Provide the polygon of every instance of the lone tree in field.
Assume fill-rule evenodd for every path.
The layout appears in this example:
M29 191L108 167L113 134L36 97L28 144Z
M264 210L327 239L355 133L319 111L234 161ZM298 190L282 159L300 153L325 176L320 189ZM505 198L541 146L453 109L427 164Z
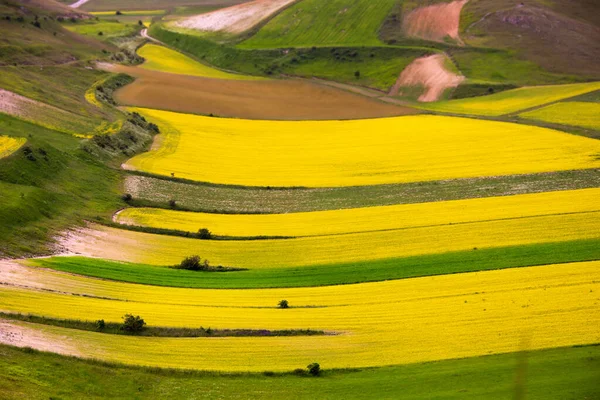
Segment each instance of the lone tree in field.
M307 366L307 367L309 374L311 374L313 376L319 376L321 372L320 365L319 363L312 363Z
M356 79L360 78L361 74L360 71L356 70L354 74Z
M142 20L139 20L138 23L139 26L143 26L143 24Z
M198 238L207 240L212 238L212 233L206 228L200 228L197 234Z
M195 271L205 271L210 269L209 260L202 260L200 256L196 255L190 256L185 258L180 264L173 268Z
M283 299L285 300L281 300L278 304L278 307L282 309L286 309L289 308L289 304L287 300Z
M137 333L141 332L144 328L146 324L144 320L139 316L134 316L131 314L126 314L122 317L123 319L123 324L120 329L129 333Z

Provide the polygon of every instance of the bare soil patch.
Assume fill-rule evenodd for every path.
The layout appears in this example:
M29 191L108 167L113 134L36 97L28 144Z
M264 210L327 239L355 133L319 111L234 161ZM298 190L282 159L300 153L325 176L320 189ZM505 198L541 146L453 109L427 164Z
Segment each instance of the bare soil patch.
M439 100L446 89L456 87L465 80L464 76L456 74L447 70L444 65L446 58L442 53L434 55L420 58L412 62L401 74L398 80L389 93L390 96L402 95L402 88L420 86L424 88L423 93L419 96L418 100L422 102L430 102Z
M417 37L428 40L441 41L448 37L462 43L459 34L460 14L463 7L469 0L458 0L445 4L437 4L418 8L407 14L403 21L403 30L407 36Z
M112 66L111 70L127 73L137 78L135 82L117 91L114 98L120 104L188 113L252 119L297 120L358 119L414 114L419 113L416 109L389 104L332 87L318 84L303 80L272 80L256 81L224 80L195 77L145 70L140 68L121 66Z
M178 22L174 25L179 27L204 31L209 31L213 32L220 31L237 34L246 31L250 29L282 8L292 3L297 0L256 0L250 2L191 17Z
M18 347L30 347L38 350L73 356L81 356L79 352L74 346L70 344L70 340L66 337L47 333L43 330L34 329L31 324L23 323L15 323L4 319L0 319L0 343Z

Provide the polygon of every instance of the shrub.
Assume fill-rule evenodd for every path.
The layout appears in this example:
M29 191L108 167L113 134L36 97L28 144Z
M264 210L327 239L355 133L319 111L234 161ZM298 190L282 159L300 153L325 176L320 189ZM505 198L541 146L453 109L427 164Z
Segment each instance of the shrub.
M97 320L95 323L97 332L98 331L102 331L104 330L106 325L104 320L102 319L101 320Z
M169 201L169 206L172 208L176 208L177 206L176 200L172 199L170 200Z
M132 195L128 193L126 193L122 195L122 200L126 202L130 202L132 199Z
M99 31L98 34L98 36L103 36L103 32L101 31Z
M361 74L360 71L355 71L355 72L354 74L357 79L360 78Z
M136 333L141 332L146 324L144 320L139 316L134 316L131 314L126 314L122 317L123 319L123 324L120 330L130 333Z
M198 230L197 236L198 238L206 240L211 239L212 235L212 233L206 228L202 228Z
M195 255L191 256L185 258L179 265L175 266L175 268L189 270L193 271L210 270L209 260L202 260L200 256Z
M309 374L313 375L311 376L316 376L320 375L321 371L319 363L312 363L307 366L307 367Z
M289 304L287 300L283 299L285 300L281 300L278 304L278 307L282 309L286 309L289 308Z
M116 11L115 15L119 15L117 16L122 15L122 12L118 10L119 11Z
M139 20L138 23L139 26L143 26L143 24L142 20Z
M301 376L305 375L306 371L305 370L301 368L296 368L298 369L294 369L293 374Z

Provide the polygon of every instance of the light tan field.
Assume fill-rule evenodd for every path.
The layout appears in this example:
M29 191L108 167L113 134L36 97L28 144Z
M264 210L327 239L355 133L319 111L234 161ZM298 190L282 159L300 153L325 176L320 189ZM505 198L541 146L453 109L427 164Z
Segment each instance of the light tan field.
M403 29L406 35L420 38L428 40L441 41L449 37L462 43L459 36L459 32L460 14L464 5L469 1L467 0L459 0L444 4L438 4L417 8L405 16L403 23Z
M402 87L410 87L419 86L424 88L423 92L417 100L421 102L432 102L440 99L446 89L456 87L465 80L464 76L456 74L447 70L445 66L446 58L442 53L430 56L419 58L414 61L403 70L398 80L389 93L390 96L402 95Z
M115 98L119 104L187 113L251 119L286 120L309 120L356 119L415 114L420 112L406 107L389 104L328 86L316 84L303 80L269 80L255 81L223 80L172 74L124 66L110 66L111 70L129 74L137 78L135 82L124 87L116 92Z
M292 3L297 0L257 0L191 17L175 23L174 25L178 27L203 31L215 32L220 31L237 34L246 31L250 29L282 8Z

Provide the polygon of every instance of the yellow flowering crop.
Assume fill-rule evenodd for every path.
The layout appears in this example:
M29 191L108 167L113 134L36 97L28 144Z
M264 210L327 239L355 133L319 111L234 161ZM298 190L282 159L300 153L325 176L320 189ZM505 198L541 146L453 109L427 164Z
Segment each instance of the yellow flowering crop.
M17 150L23 145L25 144L26 140L25 138L16 138L5 136L0 136L0 158L5 157L13 153Z
M130 208L117 213L114 221L125 224L190 232L196 232L201 228L208 228L213 234L223 236L305 236L328 235L394 229L400 229L481 221L576 212L600 211L600 188L510 196L415 204L399 205L288 214L244 215L197 213L151 208Z
M324 368L363 367L422 362L523 350L523 343L528 343L528 350L594 343L600 341L600 315L597 304L600 287L600 261L410 279L358 285L295 289L226 290L219 298L211 298L212 291L196 290L198 304L169 304L169 294L161 289L154 294L150 291L142 301L124 301L77 296L0 286L0 310L12 312L31 313L53 317L118 322L125 312L139 314L152 326L277 329L303 328L322 329L339 334L313 337L161 338L119 336L22 323L14 323L35 330L42 338L37 342L56 341L71 348L70 353L106 360L153 366L234 371L290 370L318 360ZM310 298L317 307L300 307L281 310L274 306L283 296L292 300L297 293ZM262 307L262 301L255 302L249 293L257 293L259 298L271 295L271 307ZM128 296L127 290L117 295ZM341 301L332 304L338 296Z
M150 16L161 15L165 13L165 10L132 10L128 11L120 11L121 15L126 16ZM89 13L95 16L117 16L116 13L118 11L95 11Z
M163 133L160 149L137 156L127 162L126 167L151 173L213 183L255 186L291 186L324 187L366 185L529 173L589 168L600 165L600 141L547 129L517 124L438 116L407 116L392 118L346 121L260 121L214 118L147 109L132 109L158 123Z
M139 55L147 60L140 67L147 69L171 73L204 77L208 78L238 80L255 80L260 78L238 74L229 73L210 67L192 59L178 52L162 46L153 44L146 44L137 51Z
M508 114L554 102L564 99L577 96L600 89L600 82L573 84L527 87L506 91L488 96L420 104L415 107L436 111L458 114L493 116L497 116Z
M65 244L70 251L87 256L157 265L171 265L179 263L184 257L197 254L210 260L211 264L238 267L256 268L275 267L279 268L373 260L468 250L475 248L490 248L526 244L556 242L600 237L600 212L583 212L579 213L553 215L447 225L347 234L335 236L319 236L290 239L243 241L225 241L203 240L137 232L99 226L73 233Z
M564 102L555 104L536 110L518 115L522 118L539 121L559 124L576 126L591 129L600 130L600 104L588 102Z

